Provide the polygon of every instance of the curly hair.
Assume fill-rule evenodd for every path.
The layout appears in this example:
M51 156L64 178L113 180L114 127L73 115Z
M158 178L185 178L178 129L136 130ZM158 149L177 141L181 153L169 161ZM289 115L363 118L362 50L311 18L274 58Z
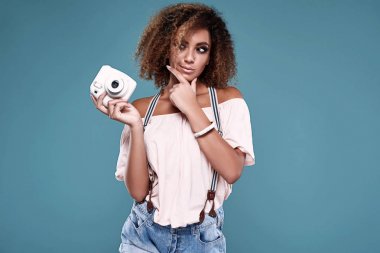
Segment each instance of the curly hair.
M135 55L135 59L140 61L140 77L147 80L154 80L155 86L159 88L167 85L170 77L170 72L165 68L169 63L170 51L171 45L178 46L186 33L192 29L199 29L203 28L209 31L211 39L210 61L198 79L203 82L209 87L223 88L228 86L228 81L234 77L236 73L236 66L233 42L225 22L219 13L213 8L203 4L195 3L180 3L167 6L153 16L144 31L138 44Z

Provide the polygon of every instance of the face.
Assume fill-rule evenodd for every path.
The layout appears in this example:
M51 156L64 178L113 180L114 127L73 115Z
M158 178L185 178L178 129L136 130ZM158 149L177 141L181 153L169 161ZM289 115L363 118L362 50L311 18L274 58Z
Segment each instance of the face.
M197 29L190 31L186 34L181 42L178 47L171 46L170 59L170 66L175 68L189 81L191 81L197 77L200 76L209 61L211 45L211 40L210 35L207 29Z

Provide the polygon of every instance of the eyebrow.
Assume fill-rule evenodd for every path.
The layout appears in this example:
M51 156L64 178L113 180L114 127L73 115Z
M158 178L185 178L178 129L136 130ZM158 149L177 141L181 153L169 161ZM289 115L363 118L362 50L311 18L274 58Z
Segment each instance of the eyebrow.
M196 44L197 46L201 45L205 45L208 46L210 45L206 42L201 42Z
M197 46L204 45L208 46L210 45L206 42L200 42L195 45ZM184 40L182 43L189 44L188 42Z

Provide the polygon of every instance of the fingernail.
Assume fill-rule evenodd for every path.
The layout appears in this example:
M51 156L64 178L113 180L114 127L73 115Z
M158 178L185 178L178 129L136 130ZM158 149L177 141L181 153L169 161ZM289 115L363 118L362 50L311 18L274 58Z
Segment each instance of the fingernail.
M170 69L172 68L168 65L165 66L169 69Z

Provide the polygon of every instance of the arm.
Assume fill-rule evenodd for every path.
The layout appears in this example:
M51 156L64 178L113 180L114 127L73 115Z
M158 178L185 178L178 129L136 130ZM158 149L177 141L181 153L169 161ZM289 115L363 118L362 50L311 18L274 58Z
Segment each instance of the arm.
M245 154L236 148L234 149L223 139L215 129L202 136L197 138L200 148L213 168L231 185L239 179L244 166ZM185 79L179 71L167 65L168 70L176 77L179 82L178 84L174 84L169 91L170 93L169 97L173 105L177 107L187 118L193 132L197 132L207 127L210 123L196 99L197 78L192 80L191 84ZM225 91L229 98L242 98L240 91L237 88L229 87L225 89Z
M144 200L149 190L148 162L145 148L143 128L143 124L141 120L142 111L145 107L146 101L145 99L138 99L130 104L125 101L119 100L113 100L109 102L109 114L110 118L117 120L129 126L129 133L128 156L128 160L126 161L124 173L123 175L124 183L128 191L132 198L139 202Z
M148 164L144 141L143 131L143 127L142 122L141 124L133 127L131 127L131 134L129 154L127 169L124 176L124 182L126 187L132 198L139 202L144 200L149 190L149 185Z
M230 184L235 183L240 177L244 166L245 154L237 148L233 149L219 134L215 128L206 134L197 138L200 148L213 168ZM208 126L211 123L199 105L191 110L186 115L193 132L197 132ZM239 91L234 88L228 88L232 95L230 98L237 97L242 97Z
M143 125L141 121L142 110L146 107L146 99L138 99L131 104L121 99L117 99L109 101L107 109L103 104L103 100L106 94L105 91L97 100L92 94L91 97L97 109L108 116L112 119L127 125L130 127L130 135L129 156L127 164L127 168L123 176L125 185L132 198L139 202L145 198L149 190L149 181L147 155L145 149L143 130Z

